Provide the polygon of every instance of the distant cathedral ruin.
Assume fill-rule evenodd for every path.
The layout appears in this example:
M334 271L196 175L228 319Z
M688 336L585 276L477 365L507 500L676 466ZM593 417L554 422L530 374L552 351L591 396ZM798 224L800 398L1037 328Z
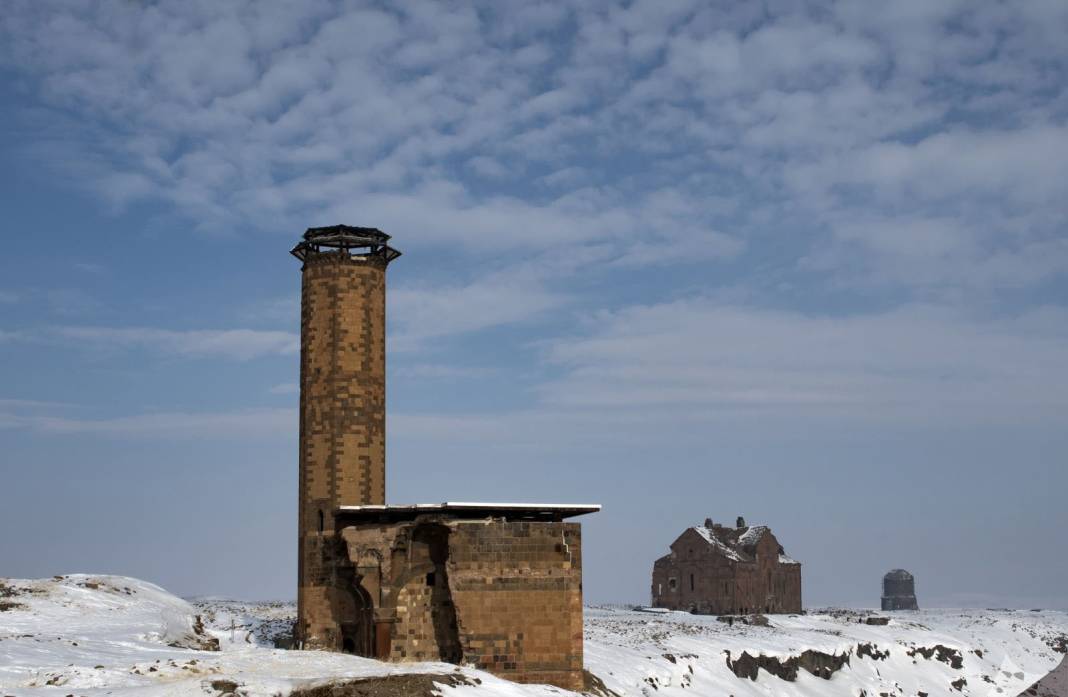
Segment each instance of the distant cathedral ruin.
M748 526L740 516L734 527L714 523L708 518L703 525L688 528L670 546L671 552L655 561L652 576L652 599L654 607L688 611L699 614L727 615L765 613L798 613L802 611L801 588L801 563L788 556L768 526Z
M519 682L549 683L572 690L583 688L583 627L580 525L567 519L600 509L593 505L451 503L398 506L385 504L385 406L386 268L400 253L389 245L390 236L376 229L340 225L308 229L291 253L302 262L298 546L298 620L294 636L301 647L343 651L385 660L465 662Z

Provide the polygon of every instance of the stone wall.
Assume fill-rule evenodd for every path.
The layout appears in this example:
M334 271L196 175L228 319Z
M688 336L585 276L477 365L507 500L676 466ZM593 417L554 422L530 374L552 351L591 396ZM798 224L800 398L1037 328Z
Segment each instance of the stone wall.
M385 261L379 257L353 257L345 252L308 253L302 271L298 539L298 637L307 647L330 646L336 641L321 634L325 627L318 618L334 615L333 607L349 600L331 590L337 570L330 562L321 567L334 530L333 510L342 505L384 504L385 494Z
M515 681L548 683L571 689L582 688L582 610L580 525L574 523L491 520L457 520L442 516L426 516L415 521L386 525L346 525L342 531L360 592L373 600L375 633L381 633L383 657L399 661L439 660L468 663ZM344 641L343 623L358 633L358 619L336 617L337 633Z
M908 572L902 569L896 569L883 576L883 594L881 600L881 609L885 611L908 610L918 610L918 604L915 593L915 581L913 576Z
M681 536L672 547L672 553L655 561L652 578L653 606L704 614L799 613L802 609L801 586L801 568L799 564L784 564L779 562L779 543L770 532L766 533L756 547L754 561L733 561L709 545L691 530Z

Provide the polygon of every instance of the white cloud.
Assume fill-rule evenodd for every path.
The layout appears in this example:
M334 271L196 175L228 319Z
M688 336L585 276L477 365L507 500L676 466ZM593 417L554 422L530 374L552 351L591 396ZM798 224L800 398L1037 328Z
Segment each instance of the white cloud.
M470 366L440 363L405 363L395 369L395 373L398 377L422 380L462 380L480 378L491 375L496 371L492 368L484 366Z
M412 2L376 9L305 3L268 13L254 3L156 5L136 12L120 4L15 3L0 21L0 61L28 80L37 109L66 139L39 138L32 156L120 206L148 197L166 200L201 229L229 229L232 222L272 231L340 221L374 224L394 234L405 252L458 246L464 281L393 290L398 346L413 347L431 338L542 317L566 305L577 269L514 280L497 272L561 250L598 259L584 274L659 273L665 265L762 263L767 259L823 289L894 287L900 303L983 295L982 303L1018 302L1008 291L1048 284L1068 272L1062 221L1068 181L1064 89L1068 14L1055 3L893 3L874 9L853 4L752 6L679 1L587 4L529 3L504 8ZM239 355L289 351L283 338L200 335L176 342L178 352ZM56 114L79 113L75 125Z
M391 323L398 328L390 333L390 347L395 350L404 351L425 347L425 343L431 339L476 331L490 327L530 320L564 303L567 299L562 295L548 291L534 283L520 279L497 278L464 286L423 288L403 288L392 290L389 297Z
M878 314L840 317L818 316L724 304L704 297L664 304L632 307L596 318L588 335L549 342L548 357L564 374L540 388L546 404L570 408L661 410L712 408L723 410L824 410L838 417L931 418L941 422L977 419L1012 420L1022 417L1054 418L1068 403L1068 349L1067 316L1062 309L1038 310L1017 319L979 322L951 308L915 306Z
M39 409L51 409L71 407L75 405L69 403L49 401L18 399L6 399L0 398L0 409L18 409L22 410Z
M681 1L582 5L531 3L477 12L470 6L398 2L385 11L306 3L269 14L253 3L154 6L134 14L114 2L82 7L56 3L17 3L0 24L7 41L1 60L35 79L42 104L84 114L73 139L45 147L50 164L119 206L150 196L169 201L202 228L226 228L238 220L260 227L298 229L313 219L371 221L404 239L406 248L457 242L475 253L544 251L562 243L612 245L621 266L638 267L736 257L756 227L777 227L803 239L799 256L820 258L830 281L852 278L857 253L865 267L906 287L913 281L884 250L885 234L866 244L855 234L848 255L807 232L825 226L856 229L871 218L914 227L920 217L996 235L982 219L998 220L1025 207L1033 223L986 254L946 250L941 256L951 278L977 281L1001 274L989 267L1023 268L1036 249L1046 254L1066 189L1062 86L1068 51L1059 40L1068 18L1054 3L898 3L872 11L847 3L823 7L777 6L772 10ZM677 218L658 218L656 194L670 188L688 207ZM528 176L561 194L493 189ZM733 218L701 209L715 195L739 202ZM984 216L967 216L972 202L980 202ZM559 31L566 21L575 26L575 36Z
M292 355L299 352L299 336L291 332L242 329L220 330L188 330L182 331L140 327L131 328L65 326L53 328L35 335L46 340L76 340L79 345L102 349L122 349L141 348L168 354L191 357L224 357L239 360L244 360L271 355Z
M226 412L190 412L152 413L100 419L74 418L40 415L22 415L0 412L0 428L17 428L45 434L60 435L99 435L113 437L167 438L204 438L296 437L298 418L296 409L248 409Z

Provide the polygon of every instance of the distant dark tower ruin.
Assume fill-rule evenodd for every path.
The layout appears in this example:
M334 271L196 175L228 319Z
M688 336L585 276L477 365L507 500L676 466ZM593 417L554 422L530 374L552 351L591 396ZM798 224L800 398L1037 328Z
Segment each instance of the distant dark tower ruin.
M299 453L298 560L298 641L333 638L309 636L309 629L346 598L336 590L343 582L329 560L336 545L334 515L340 506L381 505L385 503L385 268L401 253L387 245L391 237L377 229L338 225L308 229L291 253L302 262Z
M881 601L881 609L885 611L906 610L918 610L918 605L915 593L915 584L913 575L904 569L894 569L883 576L883 591Z

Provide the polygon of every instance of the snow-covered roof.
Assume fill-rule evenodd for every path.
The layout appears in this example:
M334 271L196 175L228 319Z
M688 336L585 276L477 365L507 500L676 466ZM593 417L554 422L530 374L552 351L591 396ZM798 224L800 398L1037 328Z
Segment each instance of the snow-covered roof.
M763 525L738 527L716 526L699 525L688 529L694 531L720 554L731 561L742 562L754 562L755 546L762 540L765 535L770 533L770 528ZM801 564L790 557L779 547L779 562L783 564Z
M884 580L902 580L900 581L914 580L913 574L903 569L894 569L884 575Z
M545 520L558 520L600 511L602 507L598 504L501 503L497 502L444 502L431 504L338 506L336 510L337 515L344 518L397 520L411 519L418 515L438 513L464 518L501 517L512 519Z
M749 526L738 538L738 544L743 547L748 547L756 545L768 531L768 526Z
M703 525L692 528L704 539L721 553L721 554L734 561L748 561L748 559L744 559L738 552L729 546L716 535L714 530Z

